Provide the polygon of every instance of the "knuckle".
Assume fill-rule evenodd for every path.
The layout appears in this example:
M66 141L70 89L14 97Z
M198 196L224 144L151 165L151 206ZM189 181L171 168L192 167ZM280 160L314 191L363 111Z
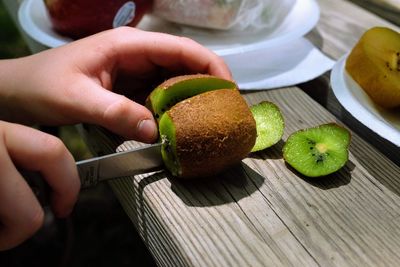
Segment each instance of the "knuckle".
M192 39L184 36L180 36L178 37L180 41L184 44L194 45L198 45L198 43Z
M196 42L194 40L186 36L178 36L179 39L183 42Z
M134 28L127 26L122 26L115 28L110 31L109 30L110 36L107 38L110 38L111 41L116 42L121 42L125 41L126 37L132 34L135 30Z
M123 119L130 115L129 114L131 110L131 101L127 98L121 95L120 99L119 99L109 106L104 112L104 117L107 121L111 120L115 120L118 121Z
M114 29L114 30L117 34L121 34L122 35L131 33L133 30L133 28L128 26L121 26Z
M42 155L46 158L51 159L57 159L62 158L67 154L67 150L62 141L56 137L53 136L48 134L44 134L41 141L43 145L43 147L42 145L43 151Z

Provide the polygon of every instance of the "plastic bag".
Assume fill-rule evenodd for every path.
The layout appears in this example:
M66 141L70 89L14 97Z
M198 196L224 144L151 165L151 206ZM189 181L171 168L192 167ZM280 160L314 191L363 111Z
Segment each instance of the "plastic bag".
M296 0L154 0L153 14L168 21L191 26L206 28L224 30L255 30L263 28L269 28L274 27L282 21L290 11Z

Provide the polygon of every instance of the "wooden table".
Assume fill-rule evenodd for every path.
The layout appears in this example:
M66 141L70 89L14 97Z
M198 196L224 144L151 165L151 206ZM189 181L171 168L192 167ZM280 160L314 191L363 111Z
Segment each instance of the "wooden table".
M398 25L400 25L400 0L350 0L350 1L355 3L372 12L375 13L389 21Z
M377 135L360 123L342 108L333 94L329 84L329 72L313 81L293 87L268 91L242 92L250 105L265 100L273 101L282 109L286 122L284 141L294 130L334 121L344 125L353 131L349 161L343 169L336 173L320 179L308 179L299 175L283 162L281 150L283 141L277 145L259 153L252 154L236 167L215 179L203 181L181 181L162 173L142 175L111 181L110 185L159 265L168 266L397 266L400 260L400 149ZM336 60L351 49L366 29L378 25L388 26L399 31L399 27L348 1L338 0L319 0L322 14L318 25L307 37L325 53ZM122 140L101 129L89 127L87 132L94 143L96 152L105 153L115 151ZM124 142L117 150L124 150L140 145L133 142Z
M377 135L357 121L339 104L331 90L329 82L329 72L313 81L292 87L273 90L242 93L250 105L265 100L273 101L281 108L286 120L286 127L282 142L271 148L251 155L240 164L217 178L204 181L181 181L162 173L142 175L110 181L110 185L137 230L160 266L397 266L400 259L400 149ZM352 131L352 138L349 161L343 169L336 173L320 179L308 179L299 175L283 162L281 150L284 140L295 130L333 121L346 126ZM364 31L372 26L384 25L400 31L390 20L396 23L400 10L395 7L398 0L368 1L376 4L373 10L388 20L383 19L361 7L344 0L320 0L321 18L317 26L307 37L326 54L336 60L350 50ZM98 155L141 145L134 142L125 142L100 128L86 127L85 134ZM368 8L367 1L353 0Z

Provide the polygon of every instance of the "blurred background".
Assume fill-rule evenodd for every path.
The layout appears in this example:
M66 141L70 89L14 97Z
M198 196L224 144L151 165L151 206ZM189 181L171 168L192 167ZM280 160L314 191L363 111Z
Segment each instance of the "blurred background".
M0 266L5 267L11 266L15 267L24 266L99 266L155 266L155 262L142 242L134 227L107 185L100 185L93 189L83 191L73 213L69 218L62 220L54 218L51 211L47 210L45 224L37 234L23 244L16 248L5 252L0 252ZM30 52L12 18L6 9L4 3L0 0L0 59L10 59L29 55ZM67 126L56 128L40 128L44 131L59 136L72 153L76 160L80 160L90 157L91 153L77 132L74 126Z

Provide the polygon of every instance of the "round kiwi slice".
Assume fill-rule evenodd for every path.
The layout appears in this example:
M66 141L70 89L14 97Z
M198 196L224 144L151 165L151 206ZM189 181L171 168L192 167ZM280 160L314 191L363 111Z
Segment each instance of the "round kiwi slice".
M284 119L280 110L278 106L271 102L264 101L260 103L255 105L250 108L256 122L257 133L257 137L256 142L251 152L259 151L270 147L278 142L282 138L284 131Z
M196 74L192 75L184 75L171 78L165 81L152 91L146 100L146 107L152 111L156 119L159 120L164 112L172 107L172 106L181 101L192 96L208 91L222 89L237 89L237 85L232 81L209 75L203 74Z
M306 176L313 177L324 176L335 172L344 166L348 159L348 149L351 137L350 132L346 129L334 123L330 123L311 128L298 131L289 136L283 148L283 156L286 162L300 173Z
M159 131L163 143L162 154L166 166L173 175L186 178L212 176L245 158L253 147L256 139L256 124L248 106L238 90L226 89L220 89L199 94L182 101L176 104L163 114L159 122Z

